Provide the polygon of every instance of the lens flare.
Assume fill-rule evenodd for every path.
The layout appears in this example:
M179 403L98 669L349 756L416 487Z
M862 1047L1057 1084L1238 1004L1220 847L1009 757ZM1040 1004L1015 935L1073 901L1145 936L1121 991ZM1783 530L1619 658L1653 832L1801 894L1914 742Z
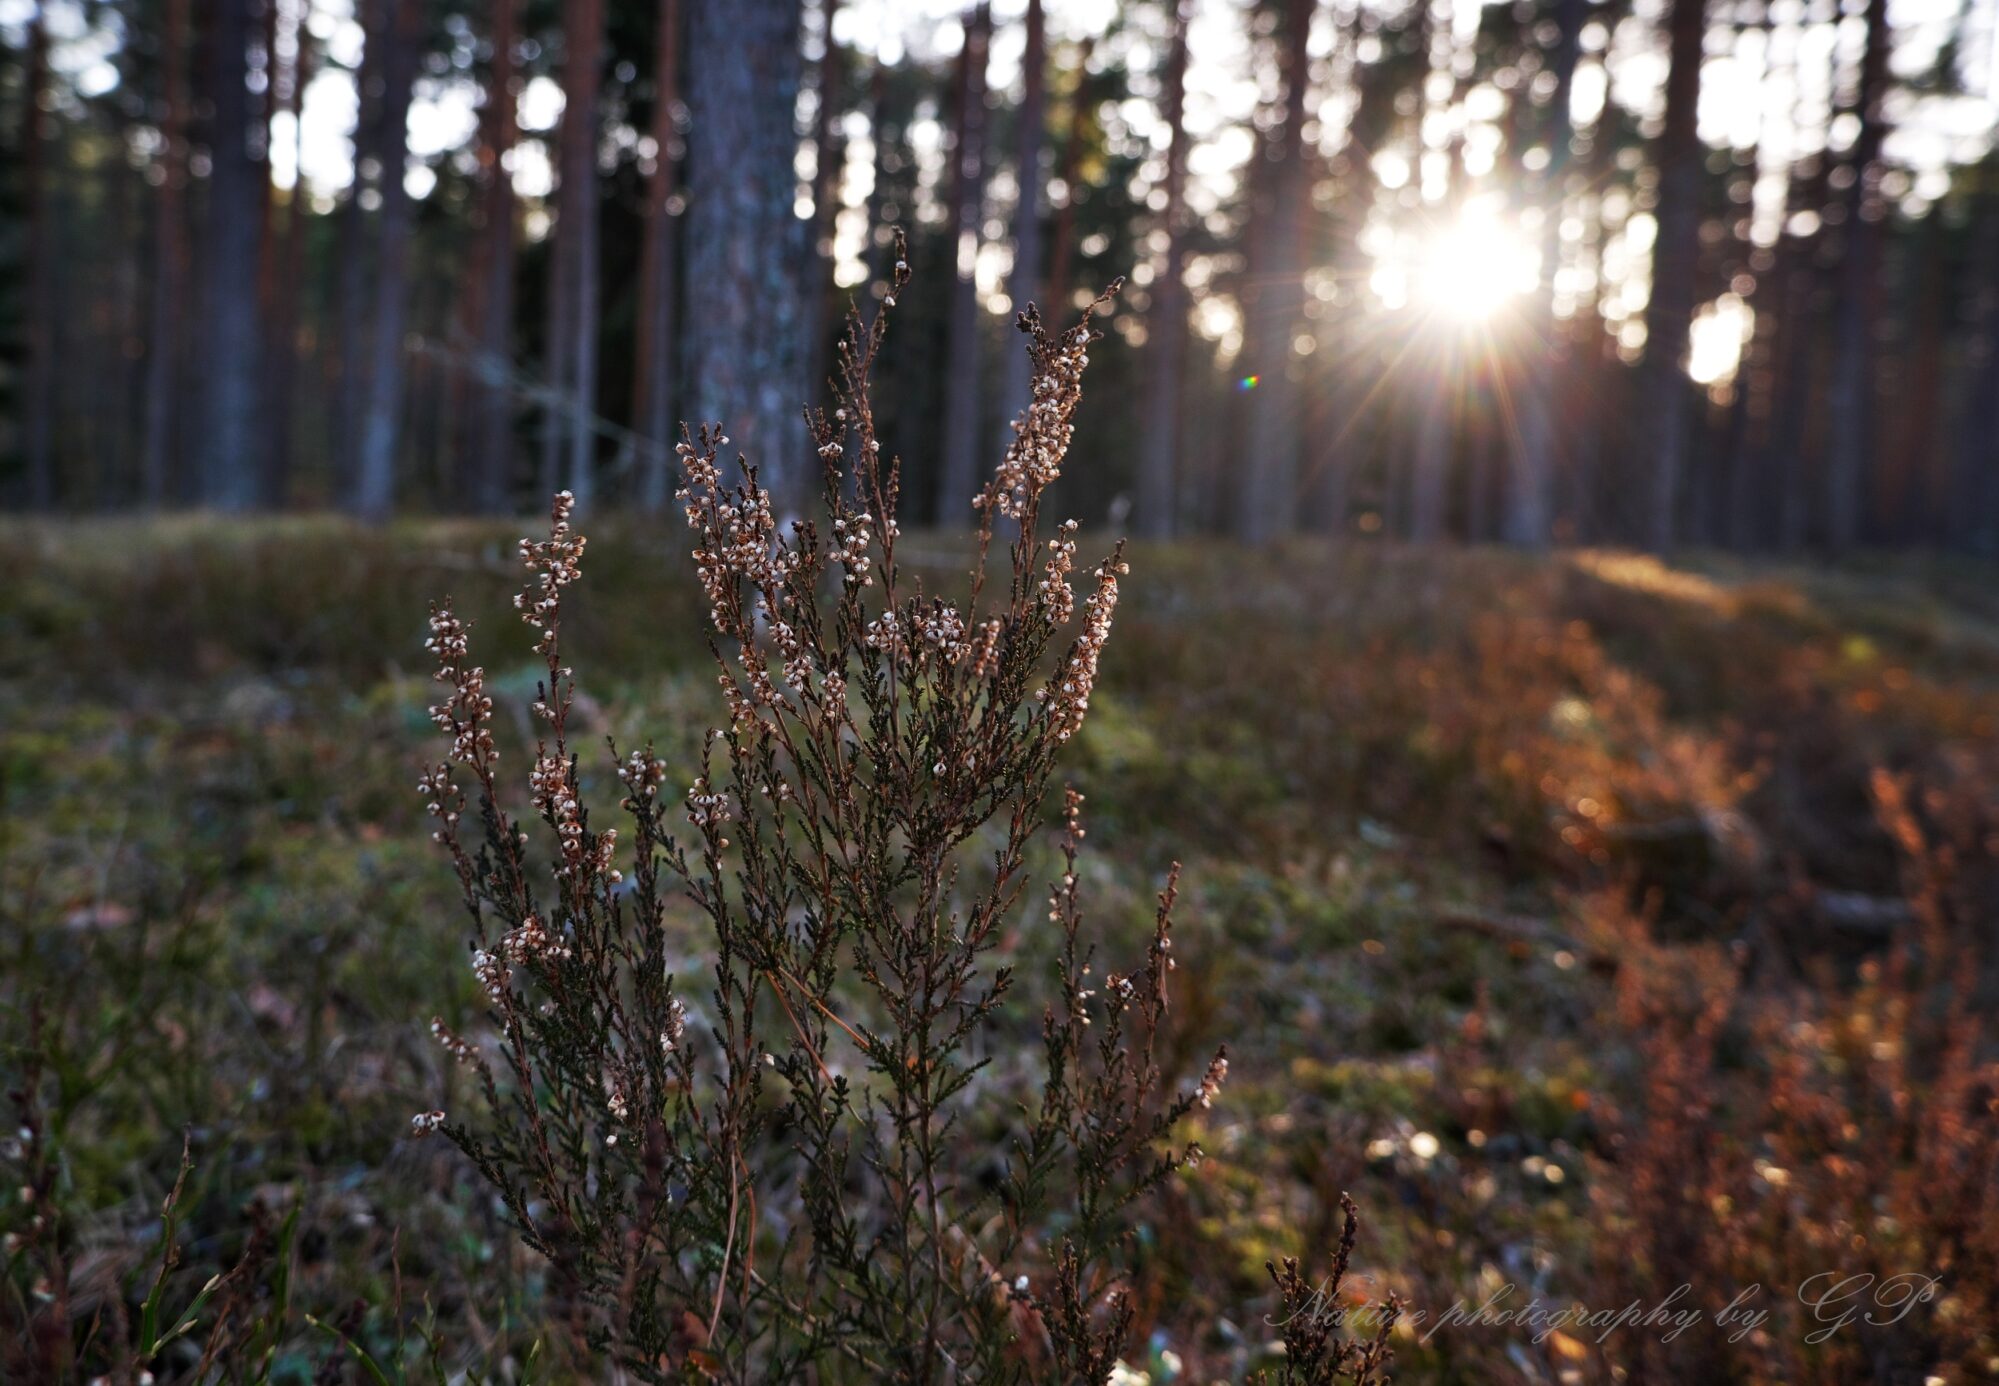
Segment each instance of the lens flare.
M1424 300L1434 312L1469 324L1488 321L1518 297L1535 289L1539 273L1539 252L1518 230L1489 205L1473 203L1455 221L1438 230L1424 245L1419 268L1419 285Z

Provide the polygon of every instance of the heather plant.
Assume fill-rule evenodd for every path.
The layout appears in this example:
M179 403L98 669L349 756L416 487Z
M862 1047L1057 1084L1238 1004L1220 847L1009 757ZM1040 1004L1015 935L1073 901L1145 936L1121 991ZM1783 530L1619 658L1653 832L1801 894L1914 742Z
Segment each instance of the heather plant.
M516 603L543 665L528 793L550 847L533 853L528 819L506 808L490 693L451 605L434 609L429 646L448 694L432 713L452 744L420 785L463 888L475 971L491 1005L491 1037L436 1036L476 1077L482 1115L419 1114L417 1132L443 1131L498 1191L526 1243L548 1260L556 1309L575 1347L650 1380L1107 1381L1134 1328L1132 1230L1137 1204L1200 1155L1182 1125L1216 1096L1229 1066L1224 1048L1183 1081L1160 1058L1172 1016L1174 867L1138 957L1101 960L1083 925L1081 794L1066 790L1048 914L1053 990L1040 1029L1040 1078L1017 1104L980 1077L1007 1053L1013 970L995 957L1003 925L1021 903L1059 754L1084 723L1126 568L1120 545L1092 568L1078 600L1076 523L1041 534L1044 495L1064 466L1100 296L1073 327L1053 334L1025 310L1034 388L1003 460L977 501L977 557L964 595L932 593L897 563L899 463L882 458L869 381L907 266L899 250L882 309L869 323L852 313L839 353L835 408L807 413L824 480L824 522L781 523L751 461L725 476L726 437L710 426L683 434L683 505L726 714L683 793L654 747L612 751L631 843L593 817L570 721L578 690L562 647L565 604L586 550L566 493L555 498L548 538L520 546L531 579ZM1283 1379L1320 1382L1379 1372L1386 1347L1345 1353L1319 1332ZM676 944L690 919L706 926L700 981L674 975Z
M1618 1021L1636 1035L1645 1065L1638 1118L1611 1143L1615 1166L1596 1186L1606 1282L1634 1295L1671 1284L1795 1287L1798 1293L1772 1300L1773 1329L1748 1336L1704 1335L1677 1341L1633 1340L1621 1366L1674 1379L1822 1381L1979 1379L1995 1362L1994 1285L1999 1282L1999 1073L1977 1008L1990 897L1991 807L1985 796L1936 787L1918 798L1903 777L1876 770L1869 786L1880 828L1898 856L1909 913L1882 954L1862 961L1850 986L1822 977L1813 988L1743 985L1722 949L1663 949L1643 921L1623 920L1620 942L1630 961L1617 980ZM1833 1286L1865 1287L1865 1314L1812 1298Z

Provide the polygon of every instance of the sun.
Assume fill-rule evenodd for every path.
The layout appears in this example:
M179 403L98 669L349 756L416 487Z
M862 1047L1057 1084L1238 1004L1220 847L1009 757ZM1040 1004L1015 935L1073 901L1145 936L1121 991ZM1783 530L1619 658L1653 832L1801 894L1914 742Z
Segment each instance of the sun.
M1430 235L1422 244L1417 268L1417 288L1426 306L1435 314L1467 324L1487 323L1518 298L1536 288L1539 271L1539 254L1533 244L1492 205L1474 202Z

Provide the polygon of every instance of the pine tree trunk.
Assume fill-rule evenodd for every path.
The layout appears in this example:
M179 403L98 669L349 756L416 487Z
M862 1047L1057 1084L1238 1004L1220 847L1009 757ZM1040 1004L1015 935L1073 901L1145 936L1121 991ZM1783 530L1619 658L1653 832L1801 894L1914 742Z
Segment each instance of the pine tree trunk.
M563 472L570 413L569 399L574 386L572 325L574 289L568 258L561 245L562 229L559 210L547 259L548 280L547 309L544 337L544 388L548 392L543 402L535 489L539 497L547 497L563 488ZM565 178L558 153L557 181ZM564 120L569 113L565 103ZM565 141L558 139L558 150Z
M1705 28L1705 0L1672 0L1669 29L1669 68L1666 85L1664 126L1659 145L1659 194L1652 288L1646 319L1645 388L1651 411L1652 477L1643 537L1656 552L1671 549L1677 537L1677 518L1691 431L1691 386L1684 369L1693 312L1699 245L1702 156L1696 121Z
M185 309L186 249L184 200L187 174L187 48L191 0L167 0L160 58L162 73L161 174L156 197L151 320L149 329L144 436L140 468L143 503L150 509L164 508L173 493L179 397L180 330Z
M1544 138L1549 162L1534 184L1545 218L1539 283L1530 310L1529 351L1521 394L1518 445L1512 450L1506 496L1505 538L1516 546L1541 547L1549 541L1553 514L1553 480L1560 440L1557 399L1566 376L1567 356L1554 314L1553 285L1561 251L1560 229L1570 155L1575 133L1571 113L1571 96L1582 30L1589 17L1589 0L1558 0L1555 11L1556 38L1545 69L1554 77Z
M869 260L875 249L887 243L889 228L884 225L883 213L891 171L891 149L889 113L890 97L888 78L890 68L877 57L873 62L870 77L869 106L869 130L873 151L872 184L867 205ZM902 134L899 128L896 133L898 143Z
M514 477L513 391L507 374L513 361L516 255L516 204L508 157L518 141L517 94L515 88L518 0L492 0L492 62L488 89L480 120L480 148L482 216L477 325L478 380L470 464L474 508L486 513L502 513L509 508Z
M1866 481L1872 456L1874 336L1879 305L1880 226L1884 211L1880 191L1881 153L1885 132L1881 103L1887 82L1890 45L1886 0L1867 0L1866 35L1855 113L1861 122L1848 165L1853 175L1846 194L1830 415L1827 460L1826 539L1836 551L1861 541Z
M599 210L596 165L604 26L603 0L571 0L563 9L565 23L566 101L562 124L562 178L556 252L565 259L569 294L566 353L569 361L564 458L565 483L582 511L589 509L595 495L595 428L599 315Z
M950 529L973 523L972 501L977 490L979 449L981 328L976 273L985 179L986 71L991 27L990 10L982 3L966 24L954 160L952 236L955 275L949 300L944 432L938 496L938 523Z
M1095 41L1086 38L1080 46L1076 64L1076 86L1068 105L1057 177L1064 191L1063 203L1056 211L1049 241L1046 314L1055 320L1071 312L1076 216L1079 193L1078 182L1085 132L1094 113L1097 89L1090 70Z
M1041 156L1045 130L1045 81L1046 55L1045 22L1042 0L1028 0L1023 57L1023 97L1017 120L1016 180L1019 190L1013 230L1014 256L1009 279L1009 297L1016 313L1040 298L1043 289ZM1023 343L1010 343L1003 359L1003 382L1001 391L1002 449L1012 442L1012 422L1028 404L1031 387L1030 364ZM1048 315L1058 322L1067 315L1064 306L1047 304Z
M258 176L260 169L250 146L251 114L248 75L249 13L244 5L226 3L215 6L212 36L212 166L205 245L208 260L203 355L207 371L203 435L203 500L219 510L238 512L254 508L260 501L260 470L256 453L260 367L257 293L260 226Z
M1173 34L1164 76L1163 113L1169 135L1162 226L1166 240L1164 263L1153 290L1146 350L1147 376L1144 427L1134 516L1137 533L1155 541L1171 538L1175 527L1177 453L1180 424L1179 407L1186 346L1188 305L1184 284L1184 189L1188 148L1184 119L1189 20L1185 0L1176 0Z
M1946 351L1955 304L1941 217L1924 217L1909 254L1907 271L1914 301L1907 313L1905 339L1911 345L1898 446L1877 458L1874 475L1884 500L1888 539L1899 544L1920 545L1933 539L1946 503L1939 466Z
M1242 461L1243 484L1236 516L1237 537L1248 543L1264 543L1290 532L1295 518L1300 437L1298 384L1293 378L1293 338L1302 319L1303 217L1306 183L1303 134L1308 76L1308 44L1314 0L1286 0L1282 30L1285 114L1276 134L1277 159L1269 177L1270 197L1263 231L1256 239L1252 278L1245 291L1247 372L1259 377L1251 396Z
M36 5L30 22L22 129L27 238L25 261L27 362L25 375L25 452L27 472L27 501L31 509L46 510L55 503L56 487L53 440L56 374L54 358L56 318L46 165L49 133L45 97L49 74L49 42L45 6Z
M810 253L805 262L804 296L808 317L808 378L812 403L818 403L828 388L828 365L834 327L834 272L840 176L845 150L839 138L840 52L832 34L840 0L820 0L823 47L816 74L818 103L814 121L815 171Z
M1419 411L1409 489L1408 538L1417 543L1441 542L1446 532L1446 501L1457 403L1455 390L1461 378L1459 361L1449 342L1434 344L1429 361L1432 368L1419 373L1420 380L1442 382L1435 388L1422 390L1416 405Z
M405 185L406 133L419 40L420 0L389 0L392 11L381 31L387 47L380 67L384 84L382 114L384 129L394 133L387 145L382 173L369 381L354 499L355 512L372 522L386 519L393 510L406 378L409 368L403 343L409 296L408 266L413 210Z
M657 16L652 135L656 148L654 171L648 183L643 226L633 394L634 427L644 441L635 463L641 468L640 500L647 512L662 512L673 492L673 395L676 371L675 322L678 224L671 203L678 179L681 27L680 0L660 0Z
M1949 521L1944 536L1952 545L1987 556L1999 551L1999 196L1988 195L1977 200L1983 214L1975 279L1976 315L1969 365L1970 383L1959 424L1955 476L1950 495Z
M297 355L299 298L304 269L305 193L303 173L298 174L287 198L281 233L273 229L266 260L267 360L265 390L267 452L264 483L266 499L281 507L289 498L293 465L294 427L293 391ZM297 150L303 148L302 95L310 74L310 36L301 18L293 30L294 57L281 72L278 64L275 22L267 31L273 37L267 61L272 65L271 101L274 114L280 108L292 116ZM275 141L275 129L267 125L267 139ZM268 0L273 17L277 12L276 0Z
M806 317L797 267L806 252L805 228L793 213L796 194L794 113L801 69L798 0L742 0L734 5L692 5L689 30L690 184L685 291L692 418L723 423L736 448L752 459L781 512L800 513L818 470L808 448L801 410L807 395Z
M355 15L363 30L364 44L356 79L357 119L351 142L353 175L338 227L339 366L331 430L334 454L333 485L336 493L350 503L357 487L362 428L371 378L371 285L374 257L367 201L369 168L380 170L385 164L382 109L383 65L389 43L387 32L390 0L357 0Z

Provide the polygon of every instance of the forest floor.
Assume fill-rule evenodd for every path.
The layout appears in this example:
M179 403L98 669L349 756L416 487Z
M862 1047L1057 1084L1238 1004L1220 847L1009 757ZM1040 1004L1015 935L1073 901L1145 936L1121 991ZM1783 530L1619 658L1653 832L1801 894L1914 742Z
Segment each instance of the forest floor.
M1143 1369L1155 1380L1238 1380L1272 1340L1266 1259L1309 1252L1323 1268L1347 1189L1362 1210L1358 1271L1431 1317L1514 1286L1594 1305L1679 1283L1645 1210L1644 1120L1718 1121L1693 1106L1663 1113L1650 1027L1667 1023L1631 978L1687 975L1690 1015L1710 985L1783 998L1861 993L1926 897L1892 813L1901 783L1935 839L1968 834L1954 860L1992 851L1999 719L1999 571L1967 562L1881 558L1831 568L1734 560L1300 544L1264 555L1204 544L1135 550L1100 688L1066 774L1088 796L1090 912L1110 954L1135 953L1166 864L1184 862L1174 1067L1184 1078L1226 1039L1231 1081L1198 1133L1210 1156L1155 1211L1145 1241ZM5 528L0 604L0 1017L13 1081L37 1001L73 1231L72 1302L144 1297L158 1262L159 1209L191 1132L182 1298L230 1256L251 1203L300 1213L289 1294L300 1320L277 1377L304 1381L334 1345L301 1318L334 1320L382 1354L425 1302L462 1360L517 1361L539 1334L539 1278L474 1176L446 1144L409 1140L410 1114L464 1097L425 1028L433 1015L476 1030L480 1009L451 872L430 843L415 779L434 748L423 619L431 596L455 596L510 719L532 695L534 665L506 601L518 583L509 527L440 520L369 531L315 518L230 526L196 519ZM658 746L680 768L720 711L681 535L606 528L593 537L564 629L589 731ZM1398 1380L1594 1380L1650 1351L1617 1334L1421 1324L1398 1339ZM1701 1196L1717 1220L1792 1181L1754 1131L1740 1137L1762 1183ZM1049 985L1031 909L1016 936L1027 1033ZM1999 1355L1990 1321L1951 1338L1941 1370ZM614 800L610 766L585 759L587 793ZM1694 1287L1717 1310L1733 1287ZM26 1212L0 1193L0 1226Z

